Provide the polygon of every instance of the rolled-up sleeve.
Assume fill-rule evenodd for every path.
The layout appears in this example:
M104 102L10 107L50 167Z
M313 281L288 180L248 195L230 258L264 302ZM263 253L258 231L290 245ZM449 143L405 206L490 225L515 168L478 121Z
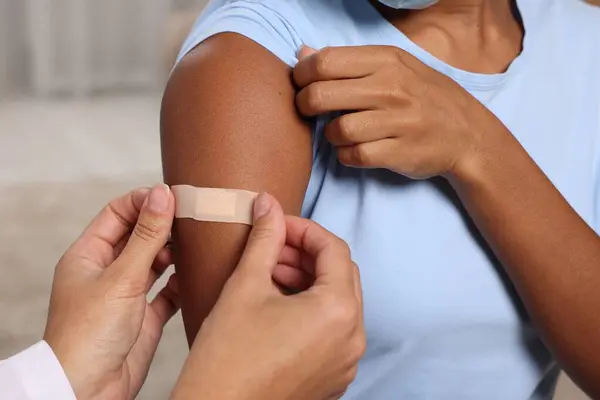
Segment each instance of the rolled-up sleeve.
M75 396L64 370L52 350L46 342L41 341L22 352L6 360L0 361L0 398L7 400L76 400Z

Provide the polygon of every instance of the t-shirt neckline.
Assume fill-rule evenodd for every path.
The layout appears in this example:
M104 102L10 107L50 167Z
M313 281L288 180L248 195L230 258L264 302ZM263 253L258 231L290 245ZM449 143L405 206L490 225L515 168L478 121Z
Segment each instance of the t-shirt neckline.
M516 2L523 21L524 31L524 35L522 49L520 53L510 64L505 72L493 74L477 73L464 70L455 67L439 59L418 45L409 38L395 26L391 23L372 5L369 0L364 0L360 2L350 1L356 5L363 2L367 6L361 11L367 13L366 17L372 21L376 21L376 28L379 34L383 35L391 39L393 44L412 54L426 64L444 74L452 78L466 88L478 90L495 90L504 84L508 79L519 71L528 53L530 33L531 28L527 14L524 10L523 4L523 0L517 0Z

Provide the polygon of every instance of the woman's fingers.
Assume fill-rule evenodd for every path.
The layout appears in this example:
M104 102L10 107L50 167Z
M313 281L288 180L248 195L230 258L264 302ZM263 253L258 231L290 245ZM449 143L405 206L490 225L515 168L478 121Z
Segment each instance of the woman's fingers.
M327 140L334 146L347 146L384 139L385 138L399 135L399 130L404 126L408 126L407 122L403 121L409 118L405 116L396 116L392 119L386 111L364 111L348 113L336 118L326 125L324 133Z
M391 158L398 153L395 139L384 139L371 142L360 143L355 145L339 147L336 148L338 160L344 165L349 167L364 168L387 168L386 160ZM398 156L405 163L410 164L410 160L414 159L415 155L410 155L410 150L406 150L407 156L403 159Z
M375 85L370 84L369 79L352 79L332 81L321 81L313 83L301 89L296 97L296 105L300 114L307 118L338 111L369 110L377 108L380 102L381 96L381 90Z
M391 62L393 56L400 53L400 49L395 49L388 46L370 46L367 48L363 46L344 46L342 47L328 47L316 52L303 49L299 52L299 61L295 67L293 73L294 81L298 87L303 88L312 83L321 81L325 81L362 78L372 74L381 68L381 66Z

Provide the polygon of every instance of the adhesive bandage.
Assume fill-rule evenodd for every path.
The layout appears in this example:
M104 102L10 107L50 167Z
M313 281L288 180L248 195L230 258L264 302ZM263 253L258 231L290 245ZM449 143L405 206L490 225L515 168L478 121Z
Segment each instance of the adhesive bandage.
M171 189L175 197L176 202L175 218L189 218L200 221L214 222L233 223L252 225L252 219L253 205L258 194L253 192L243 190L208 188L195 187L187 185L174 185Z

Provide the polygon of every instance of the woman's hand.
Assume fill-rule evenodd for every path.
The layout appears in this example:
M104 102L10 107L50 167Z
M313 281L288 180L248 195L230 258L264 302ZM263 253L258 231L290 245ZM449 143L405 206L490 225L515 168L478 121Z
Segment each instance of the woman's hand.
M296 99L297 108L303 116L308 117L339 111L345 113L328 124L325 130L326 138L336 147L340 162L347 166L367 168L385 168L411 178L422 179L438 175L449 176L469 168L475 160L483 158L482 148L490 147L494 132L508 133L501 122L488 110L453 80L430 68L408 53L398 48L389 46L362 46L358 47L333 47L317 51L304 47L299 54L300 60L293 72L294 81L300 89Z
M54 351L64 370L78 399L134 399L144 382L162 334L163 327L179 308L176 281L172 278L152 302L147 301L146 294L171 263L171 252L165 246L170 232L174 214L174 199L170 190L163 184L151 189L139 189L113 201L103 210L62 258L56 268L46 329L44 339Z
M313 222L295 217L284 217L281 207L271 196L261 195L255 205L255 222L243 255L235 272L226 285L216 305L199 332L173 395L174 399L209 399L250 400L275 399L322 400L337 399L354 379L358 362L366 348L362 309L362 295L358 270L352 261L348 247L343 241ZM277 267L282 271L302 268L315 278L311 287L298 294L285 296L273 282L272 277Z

